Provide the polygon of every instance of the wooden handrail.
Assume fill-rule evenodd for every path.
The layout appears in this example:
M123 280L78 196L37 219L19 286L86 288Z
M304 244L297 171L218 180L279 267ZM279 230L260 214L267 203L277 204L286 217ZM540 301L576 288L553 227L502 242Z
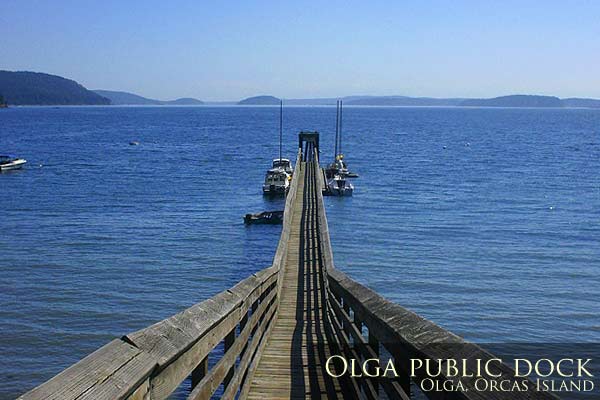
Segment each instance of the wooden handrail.
M360 382L367 398L378 398L378 387L382 386L389 399L409 399L411 391L411 380L418 385L425 379L431 378L418 370L416 376L410 376L409 363L411 359L428 360L466 359L469 370L466 374L476 373L476 359L483 362L497 358L490 353L475 344L469 342L410 311L384 298L372 290L353 280L339 270L333 268L328 271L329 291L328 302L333 326L344 353L349 358L356 359L360 363L367 359L379 358L382 349L389 354L400 376L393 379L382 377L371 378L363 377ZM442 372L440 376L435 379L443 389L445 381L451 381L456 388L459 380L467 390L461 391L447 390L445 398L462 399L559 399L554 394L546 392L536 392L532 381L526 380L527 390L506 392L473 390L475 378L459 378ZM506 365L495 363L493 373L501 376L482 376L489 380L515 382L515 372ZM428 398L439 399L440 391L424 393ZM363 327L367 328L367 334L364 333Z
M411 359L428 360L467 359L468 373L475 373L475 378L458 378L443 372L435 379L443 386L444 381L451 381L456 388L459 380L468 391L446 390L443 398L462 399L558 399L557 395L547 392L537 392L534 387L534 383L529 380L524 381L528 387L528 391L514 391L506 392L473 390L476 377L476 362L479 358L482 363L497 358L477 345L469 342L420 316L384 298L379 294L355 281L336 268L331 268L327 270L328 278L328 304L333 329L346 357L355 359L359 362L372 358L378 358L383 351L390 356L400 376L393 379L382 377L361 377L358 383L367 398L378 398L378 387L382 387L389 399L409 399L411 391L411 380L418 386L423 380L431 378L418 370L415 376L410 376L409 363ZM482 375L488 380L515 382L515 372L505 364L494 363L493 375L502 374L498 377ZM440 399L440 391L423 392L429 398Z
M243 383L243 379L260 343L264 338L277 307L277 282L278 270L274 267L269 267L250 276L231 288L149 327L114 340L36 388L18 398L23 400L46 399L165 399L191 374L194 399L209 398L231 371L233 377L225 383L225 393L236 393ZM224 355L211 371L207 369L209 354L221 341L225 341ZM234 368L235 361L238 356L244 361ZM242 334L236 335L238 328Z
M299 182L299 173L302 166L301 162L302 158L302 152L299 147L297 154L297 159L294 172L288 193L286 199L285 205L282 230L272 265L279 270L281 269L287 256L288 246L291 231L292 211L296 200L296 195ZM280 274L278 282L278 295L280 292L282 285L283 274Z

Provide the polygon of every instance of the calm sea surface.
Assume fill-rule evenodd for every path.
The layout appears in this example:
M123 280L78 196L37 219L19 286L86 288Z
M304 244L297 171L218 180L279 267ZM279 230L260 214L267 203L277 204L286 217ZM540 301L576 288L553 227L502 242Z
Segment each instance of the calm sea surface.
M281 227L242 225L243 213L282 208L282 201L269 202L261 196L261 182L272 157L277 156L278 109L266 107L126 108L113 107L39 108L0 109L0 153L14 153L29 160L26 170L0 174L0 398L8 399L40 383L112 339L155 322L226 289L249 274L270 265ZM344 114L344 149L351 169L359 173L354 198L325 198L336 265L356 279L402 305L471 340L481 342L600 342L600 110L392 108L346 108ZM321 131L322 160L331 158L336 109L323 107L285 108L285 155L294 159L299 129Z

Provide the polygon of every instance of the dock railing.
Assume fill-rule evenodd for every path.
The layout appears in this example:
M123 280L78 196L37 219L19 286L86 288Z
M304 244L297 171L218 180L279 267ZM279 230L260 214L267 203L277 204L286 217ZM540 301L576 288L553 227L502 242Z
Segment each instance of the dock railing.
M222 398L234 398L243 386L247 376L257 361L257 355L264 341L277 308L277 267L269 267L248 277L233 287L214 296L154 325L112 341L45 383L20 397L24 400L41 399L166 399L186 378L191 377L192 389L188 399L209 399L222 384L223 388ZM209 355L222 341L224 345L222 357L209 369Z

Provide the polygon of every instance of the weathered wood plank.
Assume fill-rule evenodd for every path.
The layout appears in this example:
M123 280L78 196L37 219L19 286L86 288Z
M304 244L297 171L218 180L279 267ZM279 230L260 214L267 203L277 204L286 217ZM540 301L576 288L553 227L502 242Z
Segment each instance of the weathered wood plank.
M283 263L280 278L281 294L277 316L265 347L260 356L255 370L250 366L251 385L244 388L239 398L277 398L281 396L288 398L343 398L340 383L325 373L326 358L331 355L327 342L328 336L325 332L326 308L323 299L323 274L318 235L316 191L318 185L315 174L316 166L302 163L299 168L302 179L298 186L297 199L292 214L292 221L287 253Z
M109 343L41 385L19 397L19 400L33 400L44 399L48 400L91 399L124 399L134 392L136 388L146 380L157 364L156 359L146 353L119 339L115 339Z
M242 384L242 380L246 374L251 361L256 356L260 357L262 354L256 354L259 345L263 340L263 334L269 330L272 318L276 311L276 306L271 306L265 314L265 318L263 323L258 325L258 329L254 331L252 340L242 357L233 377L232 378L230 383L224 392L222 398L226 400L234 398L236 393Z
M243 330L237 338L233 338L230 346L226 350L224 355L202 380L201 380L188 397L189 400L206 399L210 398L219 385L225 380L230 370L234 365L237 357L248 341L248 338L253 328L269 307L277 292L272 290L260 305L256 313L251 316L249 321L246 325Z
M172 391L175 390L184 379L191 374L223 338L227 333L234 329L239 321L239 314L232 313L223 320L200 339L185 352L157 372L151 379L151 391L153 399L166 399Z

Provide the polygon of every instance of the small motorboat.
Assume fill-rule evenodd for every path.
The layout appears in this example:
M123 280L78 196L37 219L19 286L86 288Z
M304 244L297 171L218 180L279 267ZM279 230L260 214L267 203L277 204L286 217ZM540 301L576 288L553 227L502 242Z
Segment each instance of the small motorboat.
M327 182L327 186L322 193L327 196L352 196L354 187L345 177L337 173L334 177Z
M263 194L268 195L285 195L289 189L291 179L291 175L286 172L283 168L273 168L269 170L268 169L263 186Z
M140 145L140 142L138 141L130 141L129 144L131 146L136 146Z
M0 155L0 171L3 171L14 170L22 168L27 162L25 159L17 158L12 156L4 155Z
M283 224L283 219L284 211L266 211L261 213L253 214L246 214L244 217L244 224Z

